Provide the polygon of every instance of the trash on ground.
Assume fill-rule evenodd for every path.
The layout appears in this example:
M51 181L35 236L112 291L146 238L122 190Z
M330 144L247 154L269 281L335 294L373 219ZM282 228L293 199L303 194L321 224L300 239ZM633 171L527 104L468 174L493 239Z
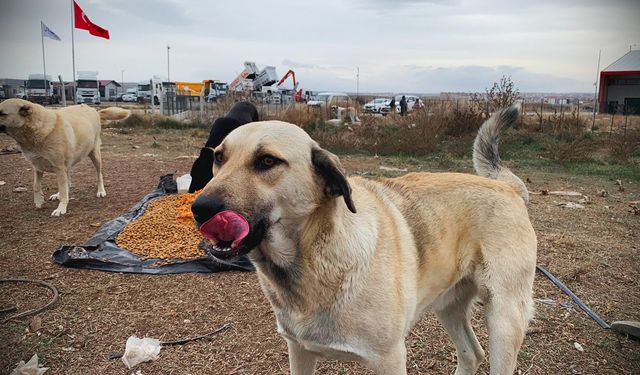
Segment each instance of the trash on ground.
M568 196L582 196L583 194L579 192L573 191L550 191L549 190L548 195Z
M4 186L6 183L5 181L0 180L0 186Z
M584 352L584 349L582 345L577 342L574 342L574 346L578 351L583 352Z
M34 354L28 362L20 361L17 365L15 369L9 375L40 375L45 373L49 368L43 367L38 363L39 359L37 355L38 354Z
M391 167L381 166L379 168L380 170L389 171L403 172L407 172L409 170L405 168L400 169L402 168Z
M22 192L26 192L28 189L25 187L17 187L13 189L13 192L19 193Z
M123 363L130 369L143 362L152 361L158 358L161 347L161 342L157 339L147 337L141 339L135 336L131 336L127 340L124 354L122 358Z
M550 299L542 299L534 298L534 300L537 304L538 303L550 306L556 306L556 302L554 300Z
M584 205L578 203L570 202L564 202L557 205L563 208L576 209L583 209L584 207Z
M177 186L178 192L179 194L188 192L191 182L192 178L190 174L184 174L176 179Z
M609 196L609 192L607 190L603 189L598 191L598 196L602 197L606 197Z
M578 202L581 204L591 204L592 202L591 198L588 196L584 195Z

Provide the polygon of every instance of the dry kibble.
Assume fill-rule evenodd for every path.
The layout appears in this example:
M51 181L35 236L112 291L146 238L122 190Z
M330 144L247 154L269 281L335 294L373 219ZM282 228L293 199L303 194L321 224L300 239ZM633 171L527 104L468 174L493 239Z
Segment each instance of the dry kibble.
M117 237L116 242L119 246L144 258L175 259L186 259L204 256L204 253L198 246L202 239L196 228L190 215L190 205L199 192L191 194L183 194L171 195L158 198L149 203L145 212L138 219L127 225Z

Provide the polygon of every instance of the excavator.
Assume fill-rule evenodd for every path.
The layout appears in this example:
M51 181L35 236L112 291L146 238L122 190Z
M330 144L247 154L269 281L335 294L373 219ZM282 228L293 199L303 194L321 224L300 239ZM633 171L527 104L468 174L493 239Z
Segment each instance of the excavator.
M286 78L292 77L293 85L293 90L295 94L294 97L296 102L301 102L302 100L302 89L298 89L299 82L296 79L295 72L291 69L287 71L287 72L281 79L277 84L276 87L278 88L288 79Z

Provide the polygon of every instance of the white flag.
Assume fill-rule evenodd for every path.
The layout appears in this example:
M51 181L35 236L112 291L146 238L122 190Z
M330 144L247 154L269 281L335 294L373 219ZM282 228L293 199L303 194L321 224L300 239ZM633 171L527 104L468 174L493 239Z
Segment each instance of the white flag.
M56 34L50 29L41 21L42 35L45 37L47 37L54 40L61 41L57 34Z

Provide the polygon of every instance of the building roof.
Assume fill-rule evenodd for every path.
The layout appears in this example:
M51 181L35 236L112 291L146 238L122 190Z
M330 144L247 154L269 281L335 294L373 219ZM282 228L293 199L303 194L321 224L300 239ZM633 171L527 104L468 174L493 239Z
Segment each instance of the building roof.
M611 64L604 69L603 68L603 72L611 72L634 71L640 71L640 50L632 50L627 53Z
M3 78L1 79L0 80L0 84L4 85L15 86L24 86L25 84L25 80L8 78Z
M118 87L122 86L117 82L113 80L99 80L99 85L102 86L106 86L110 84L111 83L113 83Z

